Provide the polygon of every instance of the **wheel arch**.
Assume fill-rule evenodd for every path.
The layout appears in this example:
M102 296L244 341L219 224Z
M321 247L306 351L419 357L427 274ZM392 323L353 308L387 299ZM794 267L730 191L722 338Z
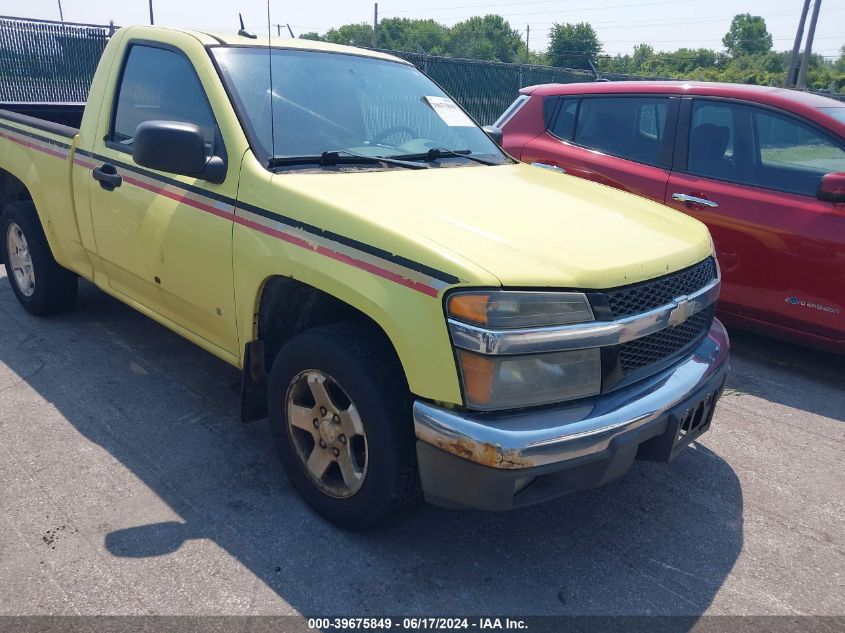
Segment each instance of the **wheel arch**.
M10 202L21 201L32 201L33 199L29 188L19 177L4 169L0 168L0 209Z
M441 296L433 297L390 283L384 284L370 276L360 277L354 284L350 279L341 284L339 275L328 276L318 269L291 269L289 259L285 264L277 261L276 271L283 266L295 274L284 276L274 272L264 275L255 290L242 297L239 312L241 339L244 343L269 336L270 351L265 350L265 359L289 337L310 327L321 324L347 321L369 325L389 344L398 361L410 392L416 396L444 403L463 404L454 356L443 310ZM275 318L262 317L262 302L265 310L274 305L278 310ZM289 319L278 331L274 330L285 315ZM253 298L249 305L243 305L248 296Z
M7 204L15 202L31 202L34 204L30 190L24 182L19 178L5 169L0 168L0 214ZM0 264L6 264L5 241L5 235L0 240Z
M404 367L396 346L382 324L361 309L323 290L293 278L284 276L273 276L264 280L259 290L255 306L254 338L263 341L265 348L265 364L269 368L279 349L295 335L318 326L334 323L353 323L367 326L388 344L398 363ZM407 371L403 377L407 386Z

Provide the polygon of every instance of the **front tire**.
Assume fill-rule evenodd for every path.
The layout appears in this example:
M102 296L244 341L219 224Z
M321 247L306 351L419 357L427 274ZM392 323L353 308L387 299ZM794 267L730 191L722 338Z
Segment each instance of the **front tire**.
M357 530L373 527L406 506L416 498L418 488L411 415L411 403L400 366L387 342L369 328L348 324L334 324L314 328L296 336L283 346L276 357L269 380L268 405L274 440L284 468L294 488L317 513L340 527Z
M76 302L78 277L74 273L60 266L54 259L34 206L31 202L19 201L6 205L0 217L0 245L2 258L11 287L19 302L27 311L38 316L44 316L69 310Z

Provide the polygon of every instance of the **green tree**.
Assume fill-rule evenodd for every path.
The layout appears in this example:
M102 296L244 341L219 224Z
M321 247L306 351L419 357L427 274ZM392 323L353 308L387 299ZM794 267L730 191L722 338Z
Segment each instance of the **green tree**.
M333 43L354 46L365 47L372 46L373 40L373 30L372 25L364 23L359 24L347 24L335 29L331 29L323 36L322 40Z
M654 48L650 45L643 43L634 47L634 51L631 61L633 67L632 71L637 72L644 70L649 62L654 58Z
M404 18L389 18L382 20L379 24L379 45L383 48L402 51L417 52L419 47L432 54L442 54L445 50L445 43L448 36L449 28L431 19L421 20L415 20Z
M761 16L753 16L748 13L735 15L731 23L729 30L721 41L732 57L739 57L743 55L766 53L772 50L772 37L767 29L765 21Z
M594 29L589 23L561 24L555 23L550 33L550 43L548 51L548 57L551 64L555 66L582 69L588 69L590 62L596 63L597 59L603 48Z
M316 32L307 32L299 35L299 39L311 40L318 41L325 41L325 39Z
M487 15L483 17L473 17L456 24L449 30L445 48L448 55L455 57L511 62L522 60L525 54L525 45L519 33L511 27L509 23L500 16L496 15Z

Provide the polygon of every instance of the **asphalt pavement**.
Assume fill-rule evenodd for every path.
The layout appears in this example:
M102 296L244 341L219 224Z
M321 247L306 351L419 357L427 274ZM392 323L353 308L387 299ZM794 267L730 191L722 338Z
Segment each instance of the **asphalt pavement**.
M845 441L845 359L733 331L734 354L728 390L719 405L710 431L669 465L638 462L627 475L602 488L525 509L497 514L445 510L422 504L383 529L365 533L347 533L322 521L300 501L280 469L266 423L240 425L237 371L89 285L82 284L78 306L67 315L38 319L20 309L5 279L0 279L0 614L253 614L352 615L489 613L519 615L642 614L845 615Z

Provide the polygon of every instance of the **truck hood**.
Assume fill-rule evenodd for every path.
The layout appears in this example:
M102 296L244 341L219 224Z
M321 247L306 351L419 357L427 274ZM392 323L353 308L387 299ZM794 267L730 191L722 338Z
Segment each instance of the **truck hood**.
M467 283L485 283L488 277L470 273L477 265L505 286L519 286L598 289L614 287L650 279L691 265L711 254L712 247L707 228L696 220L654 202L606 186L532 166L521 164L490 167L481 166L316 175L277 175L314 200L348 214L366 224L375 225L417 245L414 255L418 260L433 249L439 250L436 259L464 263L455 274ZM314 195L315 184L296 186L294 180L321 178L320 193ZM397 252L396 245L379 244L383 248Z

